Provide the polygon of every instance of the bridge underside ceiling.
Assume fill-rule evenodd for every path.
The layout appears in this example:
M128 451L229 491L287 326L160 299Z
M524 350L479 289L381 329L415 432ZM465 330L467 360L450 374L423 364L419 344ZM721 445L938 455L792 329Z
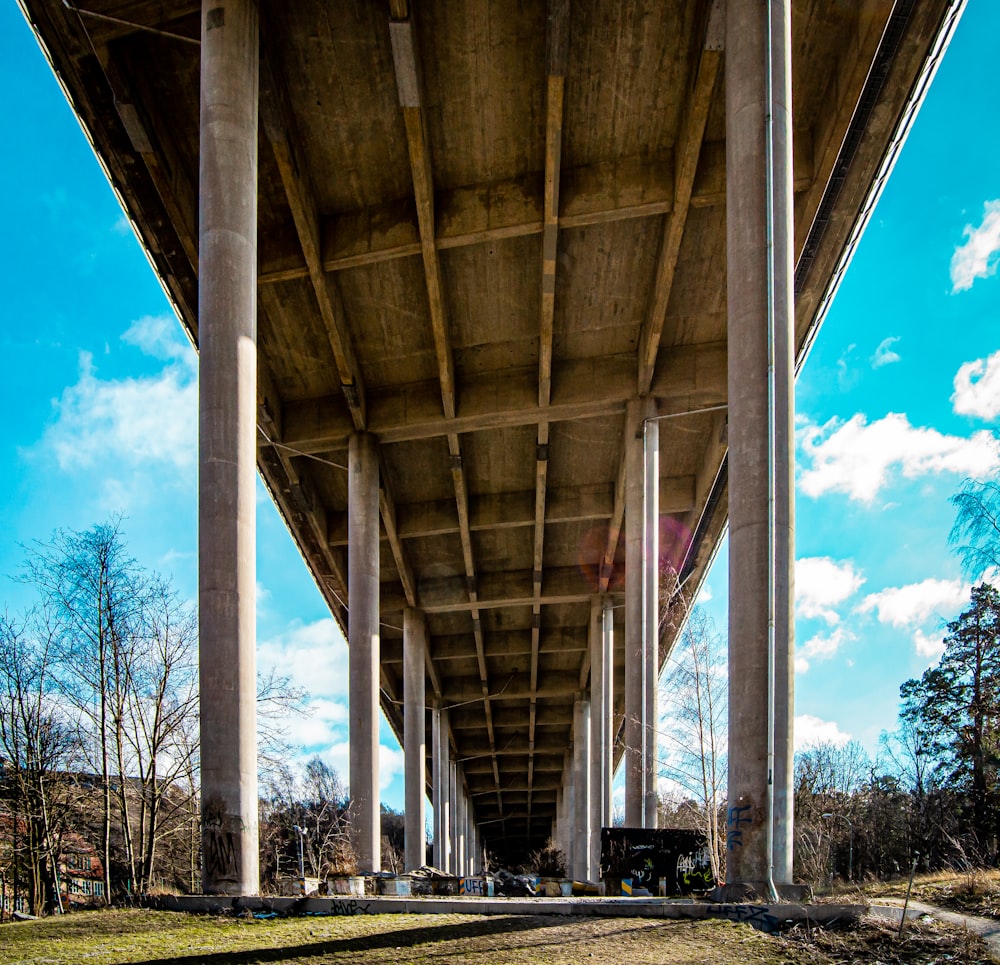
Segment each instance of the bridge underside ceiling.
M428 695L450 709L451 738L486 846L509 856L540 846L550 831L571 732L573 696L589 683L588 624L595 597L619 603L624 583L624 453L628 402L648 396L667 420L660 425L661 553L691 587L698 587L724 526L727 385L724 5L715 0L558 0L353 3L261 0L258 466L336 619L347 627L347 442L353 431L369 431L378 439L382 476L381 600L383 709L399 734L402 730L402 609L412 605L427 613L429 647ZM21 0L184 322L197 341L197 221L199 46L200 4L178 0ZM947 2L793 0L796 332L801 353L823 296L947 6ZM615 689L621 713L623 649L618 621Z

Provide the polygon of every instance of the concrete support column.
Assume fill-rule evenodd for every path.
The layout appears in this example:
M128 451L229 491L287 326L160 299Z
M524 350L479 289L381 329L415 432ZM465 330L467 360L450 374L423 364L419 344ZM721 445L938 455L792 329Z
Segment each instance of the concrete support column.
M573 845L575 834L575 811L576 789L575 757L573 747L571 746L564 752L562 808L560 816L560 833L559 846L565 857L567 868L567 872L571 877L574 873L574 863L575 853Z
M202 887L208 894L253 895L259 891L255 641L256 282L257 244L258 19L256 0L213 0L203 3L201 45L199 213L199 568L201 773L202 789Z
M431 861L433 866L443 870L443 846L444 836L442 827L444 814L441 749L442 743L442 711L435 705L431 711L431 749L432 761L431 768L432 788L433 836Z
M625 578L625 691L624 756L625 776L625 827L643 827L645 804L644 769L645 733L645 677L643 592L644 462L641 409L639 403L629 403L627 421L633 431L629 434L626 452L625 534L626 543Z
M602 752L604 763L602 768L603 780L601 791L602 826L611 827L613 822L613 794L615 727L614 692L614 611L609 600L605 600L602 616L604 671L603 675L604 741Z
M456 874L463 875L467 874L466 863L467 841L467 804L464 785L464 773L461 765L457 765L456 769L457 847Z
M425 865L425 793L426 771L425 679L426 626L422 612L406 607L403 617L404 711L405 805L405 870L410 871Z
M350 791L352 822L352 837L360 872L380 871L379 722L379 501L379 468L375 439L367 433L356 433L349 439L348 606L350 749Z
M590 880L590 845L590 761L591 755L590 732L590 703L581 695L574 700L574 794L573 877L583 880Z
M793 365L794 318L792 284L792 135L790 79L790 0L772 0L770 24L766 6L756 0L728 0L726 11L727 224L728 283L730 588L729 609L729 804L727 823L727 880L760 889L766 881L769 863L767 844L769 587L773 586L775 662L774 879L779 884L791 881L792 837L792 695L793 427ZM773 345L774 393L769 405L769 341ZM767 191L769 154L772 159L773 193ZM771 65L770 102L768 98L768 60Z
M603 821L603 792L606 768L610 766L610 758L606 753L604 695L604 640L602 622L602 611L599 600L595 598L592 602L589 629L589 641L591 660L590 717L589 843L590 881L599 878L600 852L600 834Z
M435 867L445 872L450 868L452 815L451 808L451 774L448 712L442 709L439 713L439 733L436 743L438 782L435 786L436 798L435 808L438 815L438 835L435 839Z
M648 412L644 427L644 510L643 555L643 647L645 663L644 696L644 804L643 827L656 828L658 823L657 776L658 744L659 612L659 423L648 416L656 416L655 403Z
M453 875L458 873L459 849L459 823L457 775L457 762L449 760L449 854L447 871Z

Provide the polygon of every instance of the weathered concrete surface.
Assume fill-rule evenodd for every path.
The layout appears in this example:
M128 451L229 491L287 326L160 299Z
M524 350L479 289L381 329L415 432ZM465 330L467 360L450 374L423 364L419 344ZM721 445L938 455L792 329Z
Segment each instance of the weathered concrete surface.
M200 372L199 385L199 628L203 888L223 894L255 894L259 888L256 711L255 576L257 324L257 221L258 31L257 4L248 0L205 3L201 49L199 265Z
M727 837L727 874L732 883L751 883L759 893L768 877L768 789L772 772L768 758L770 598L774 608L774 881L791 882L792 836L791 778L793 677L791 659L793 645L792 552L793 337L794 321L792 282L793 233L790 0L775 0L770 24L765 6L755 0L728 0L726 15L728 401L730 550L729 555L729 751ZM770 157L766 143L767 117L771 116L772 146ZM768 85L768 35L771 43L772 83ZM768 165L771 161L772 197L767 197Z

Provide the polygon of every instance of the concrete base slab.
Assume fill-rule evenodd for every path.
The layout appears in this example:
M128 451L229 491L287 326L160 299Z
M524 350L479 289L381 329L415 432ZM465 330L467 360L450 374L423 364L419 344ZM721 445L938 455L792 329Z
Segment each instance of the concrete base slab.
M340 916L395 914L553 915L603 917L646 917L693 920L714 918L746 923L761 931L770 932L801 922L824 925L857 920L868 912L867 905L810 905L798 903L711 903L648 898L577 897L569 899L448 897L444 898L396 897L311 897L305 898L196 896L159 896L148 899L148 906L164 910L221 914L288 915L306 914Z
M766 902L769 889L766 882L741 882L724 884L714 889L711 893L712 900L717 902L724 903ZM806 884L777 884L776 889L779 897L785 902L808 903L812 896L812 887Z

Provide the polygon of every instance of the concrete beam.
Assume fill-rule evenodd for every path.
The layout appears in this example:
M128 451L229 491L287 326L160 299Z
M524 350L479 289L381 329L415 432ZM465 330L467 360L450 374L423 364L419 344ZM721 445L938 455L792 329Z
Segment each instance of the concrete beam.
M368 393L368 426L383 445L514 426L623 415L635 364L634 355L601 359L568 361L554 369L552 398L547 408L537 406L537 372L533 369L518 369L481 377L460 386L461 405L454 420L442 416L438 383L415 383L384 393ZM690 413L725 402L726 347L722 342L678 347L658 368L650 392L663 415ZM282 412L286 446L305 454L344 450L354 427L342 398L332 396L296 402L284 402Z

